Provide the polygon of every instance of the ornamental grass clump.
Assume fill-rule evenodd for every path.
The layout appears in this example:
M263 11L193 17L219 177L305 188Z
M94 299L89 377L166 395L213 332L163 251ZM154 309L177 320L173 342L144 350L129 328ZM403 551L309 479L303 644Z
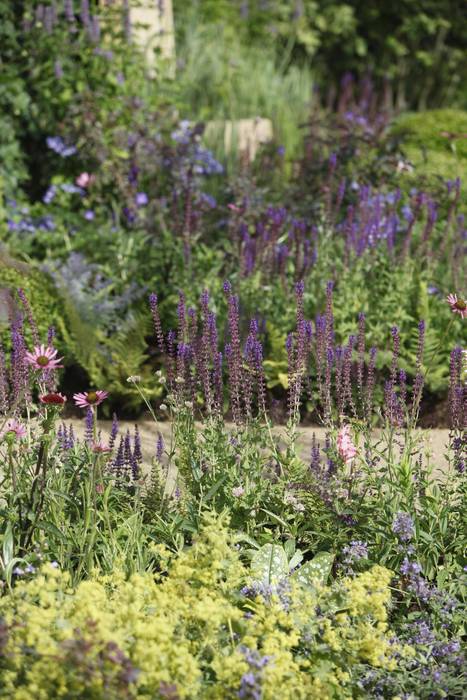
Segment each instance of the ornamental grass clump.
M260 697L269 700L276 698L278 687L283 698L351 698L357 687L352 668L394 669L396 655L411 655L409 646L392 644L387 624L387 610L390 599L390 572L380 566L333 586L292 586L287 609L277 596L246 598L239 591L251 575L242 562L223 520L208 514L192 547L175 554L161 546L154 546L159 572L135 574L129 578L117 570L105 577L96 573L73 589L68 574L48 564L29 581L19 582L9 596L0 599L0 697L20 700L33 696L39 700L75 696L106 700L121 698L214 698Z

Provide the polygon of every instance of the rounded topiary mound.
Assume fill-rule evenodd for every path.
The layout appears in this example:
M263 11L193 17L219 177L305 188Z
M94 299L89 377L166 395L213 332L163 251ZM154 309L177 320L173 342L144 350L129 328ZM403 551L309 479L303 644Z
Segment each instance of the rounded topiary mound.
M401 139L403 151L414 166L416 172L420 172L423 167L424 174L440 176L447 179L452 179L459 177L464 181L467 177L467 111L451 109L439 109L415 113L408 113L400 116L395 122L391 130L392 135Z

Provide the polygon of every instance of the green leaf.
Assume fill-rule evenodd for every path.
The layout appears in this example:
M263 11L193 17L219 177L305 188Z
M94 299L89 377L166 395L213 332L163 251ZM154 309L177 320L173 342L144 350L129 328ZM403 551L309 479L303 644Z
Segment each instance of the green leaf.
M3 540L3 560L5 567L10 563L13 557L14 547L14 541L13 532L12 528L11 523L8 523Z
M66 537L57 526L52 523L45 521L40 520L37 524L37 527L59 539L63 543L67 543L67 539Z
M325 585L329 577L334 559L334 555L332 553L324 552L319 552L311 561L307 562L292 574L291 578L300 584L312 588L318 584Z
M260 581L268 584L272 584L276 583L287 575L288 571L288 565L286 553L282 546L274 544L265 544L254 554L251 564L251 573L254 580Z
M13 568L20 564L26 563L26 559L15 557L10 560L8 564L4 570L4 578L6 582L9 587L11 586L11 581L13 572Z

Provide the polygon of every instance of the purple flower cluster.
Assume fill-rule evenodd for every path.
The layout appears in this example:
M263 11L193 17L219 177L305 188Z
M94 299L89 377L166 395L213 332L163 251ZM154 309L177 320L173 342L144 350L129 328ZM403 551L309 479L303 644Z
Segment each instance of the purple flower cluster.
M237 693L237 697L246 700L259 700L263 697L262 688L262 673L267 665L271 662L272 657L268 656L261 656L257 650L251 650L246 647L240 647L250 668L250 670L242 676L240 683L240 687Z
M59 427L57 431L57 439L58 443L63 451L67 451L73 449L75 442L75 437L73 427L70 423L69 427L63 422Z
M393 521L392 528L393 533L397 535L398 539L402 542L408 542L413 539L415 532L414 524L413 520L409 514L405 512L399 511L395 516Z
M77 150L76 146L72 145L66 145L62 138L59 136L49 136L46 140L48 148L52 150L63 158L67 158L76 154Z
M359 561L368 559L368 546L366 542L360 541L350 541L350 545L345 546L343 549L343 554L345 555L344 562L345 563L350 566Z
M242 344L240 334L239 301L232 293L230 285L227 281L223 287L227 298L229 337L223 352L220 351L216 316L209 308L209 296L206 290L201 296L199 314L191 307L187 309L184 295L180 294L178 309L178 331L170 331L165 338L161 325L157 295L151 294L149 298L158 348L165 356L168 382L179 406L194 405L199 394L203 396L206 410L210 413L220 413L223 409L223 366L225 357L230 383L231 409L236 423L240 423L253 413L255 403L261 413L265 410L265 381L263 365L263 351L257 322L252 320L246 341Z
M422 568L418 562L412 561L406 556L400 568L401 575L406 579L406 589L424 603L426 603L434 596L436 592L427 582L422 573Z
M141 440L138 428L135 424L134 432L132 437L128 429L125 435L120 437L119 445L114 459L110 462L109 467L110 472L116 476L119 481L125 481L129 480L132 482L138 481L141 475L141 467L143 460ZM116 439L116 434L114 440Z

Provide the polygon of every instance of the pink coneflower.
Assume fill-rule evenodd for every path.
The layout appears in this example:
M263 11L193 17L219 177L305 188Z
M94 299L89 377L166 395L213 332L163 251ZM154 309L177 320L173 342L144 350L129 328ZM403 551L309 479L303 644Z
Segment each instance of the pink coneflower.
M103 402L108 396L108 392L101 390L96 390L96 391L77 393L72 396L74 400L76 405L80 407L85 408L96 406Z
M337 444L339 453L341 457L344 461L346 463L350 462L357 454L357 449L353 442L350 431L350 426L344 425L340 430L337 437Z
M34 368L42 371L56 369L62 367L62 365L58 363L64 358L57 358L57 350L50 346L41 345L39 346L35 346L33 352L25 352L25 360Z
M0 434L0 437L4 438L8 435L14 435L16 439L20 440L27 436L27 431L25 426L14 419L9 419L6 423Z
M65 396L60 393L49 393L39 397L39 401L44 404L51 405L62 405L68 400Z
M460 298L455 294L449 294L446 299L451 308L452 312L460 314L463 319L467 317L467 303L464 299Z

